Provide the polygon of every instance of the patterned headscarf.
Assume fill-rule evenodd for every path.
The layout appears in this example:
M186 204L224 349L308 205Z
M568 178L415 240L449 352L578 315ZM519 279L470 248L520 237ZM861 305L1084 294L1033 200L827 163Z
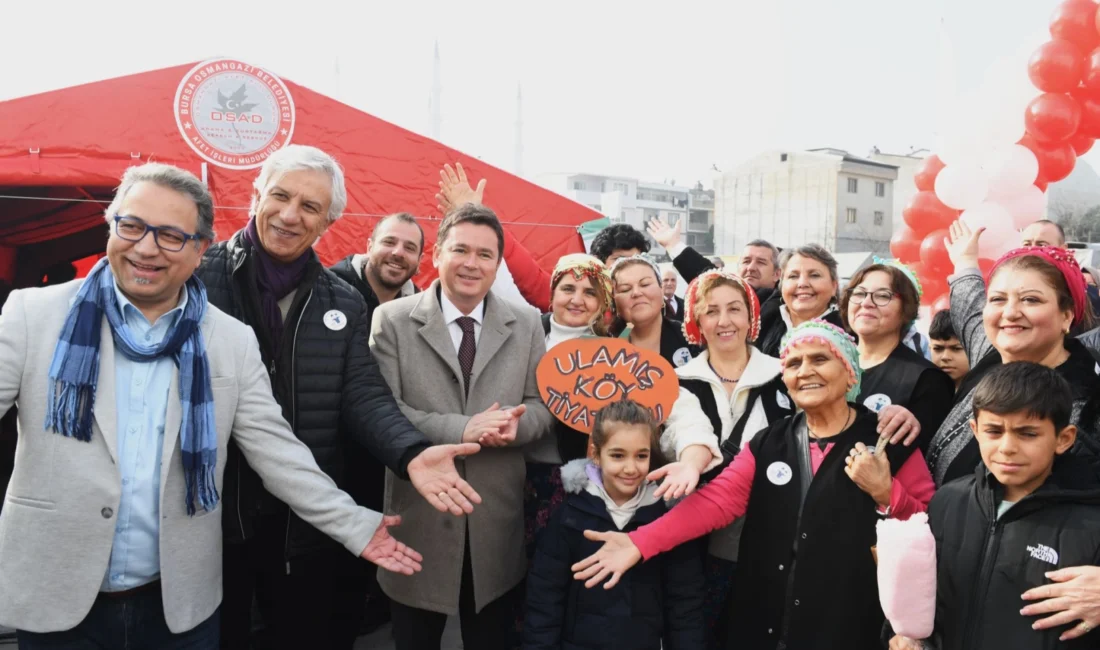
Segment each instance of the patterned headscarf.
M685 294L683 332L688 343L694 345L704 345L706 342L698 324L698 316L695 312L701 285L709 280L720 277L730 280L740 286L747 298L750 324L750 329L747 340L749 344L755 341L759 334L760 328L760 306L758 298L752 287L745 282L743 278L732 271L720 270L710 270L696 277L689 285Z
M859 394L862 372L859 361L859 353L854 339L838 327L819 318L804 323L790 330L782 340L780 358L783 362L791 348L806 342L813 342L827 345L838 359L847 367L849 375L849 388L846 394L847 401L853 402Z
M912 268L897 259L890 259L873 256L872 263L876 265L888 266L896 268L902 272L910 281L916 290L918 302L919 303L923 296L923 289L918 277Z
M985 279L987 288L994 273L1005 262L1014 258L1025 256L1035 256L1043 259L1055 267L1063 275L1074 304L1073 325L1079 324L1085 316L1085 311L1089 304L1086 291L1087 286L1081 271L1081 267L1070 250L1052 246L1029 246L1014 249L1008 252L995 262Z
M583 253L567 254L560 258L551 275L551 293L562 277L568 273L575 279L588 278L595 289L600 303L598 313L606 313L611 308L612 292L611 279L606 267L599 259Z

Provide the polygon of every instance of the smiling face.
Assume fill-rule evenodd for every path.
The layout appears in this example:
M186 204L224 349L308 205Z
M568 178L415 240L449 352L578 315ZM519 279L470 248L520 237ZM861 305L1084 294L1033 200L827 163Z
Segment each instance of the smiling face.
M274 259L284 263L294 262L311 247L329 226L328 214L331 203L332 180L325 172L308 169L287 172L272 180L262 192L256 190L253 199L256 225L262 248Z
M495 279L500 262L498 251L499 241L496 233L490 226L466 222L454 225L447 234L445 241L437 242L432 262L438 270L441 285L449 300L466 314L472 311L487 295Z
M400 288L417 272L422 254L422 236L417 226L395 218L388 218L378 224L368 243L368 256L366 270L376 283L391 290Z
M118 236L113 223L105 251L113 274L119 288L138 309L147 314L164 313L175 307L178 302L181 289L197 268L210 242L204 239L198 244L189 240L179 252L164 251L156 245L153 234L149 232L138 242L127 241ZM195 234L198 227L198 211L194 202L183 194L151 182L138 182L130 188L118 208L118 215L140 219L150 226L173 227L187 234Z
M1060 307L1057 292L1042 272L1036 269L1020 267L1006 263L995 271L987 291L987 301L983 311L983 321L987 338L1001 354L1005 362L1025 360L1040 362L1049 358L1064 347L1064 338L1072 323L1073 313Z
M578 279L568 272L563 275L554 289L551 306L554 320L559 324L568 327L583 327L592 323L600 314L600 302L598 293L590 278L585 276Z
M771 288L775 286L777 271L774 261L772 250L766 247L756 246L747 246L744 250L740 260L739 273L749 285L755 288Z
M639 488L643 485L650 470L652 434L650 428L644 425L607 422L604 426L615 429L607 438L606 442L598 449L594 462L600 468L605 490L616 504L621 505L635 496Z
M797 344L789 349L783 364L783 379L791 397L798 406L804 410L811 411L840 402L844 402L849 385L849 373L846 366L834 353L831 347L823 343L808 340Z
M802 320L808 320L818 317L826 310L837 290L837 283L830 275L828 268L822 263L812 258L794 254L787 263L784 271L781 289L783 300L788 310Z
M890 335L900 336L903 324L902 311L902 298L893 292L891 275L882 271L873 271L866 274L857 286L848 288L849 294L847 319L853 331L861 337L880 337ZM889 301L883 306L876 305L876 298L880 301L889 294ZM862 304L856 304L856 300L862 297Z
M644 262L628 263L618 268L613 278L617 314L624 320L637 326L647 324L662 316L663 295L660 283L652 267Z
M1019 412L1000 415L981 409L976 420L971 420L970 425L978 444L983 462L1005 489L1004 499L1014 503L1039 488L1051 473L1055 457L1069 450L1076 438L1076 429L1072 424L1058 433L1051 419L1038 418L1027 412Z
M721 284L710 290L703 298L704 302L698 318L699 328L711 353L734 354L744 351L751 327L750 313L744 294L729 284Z

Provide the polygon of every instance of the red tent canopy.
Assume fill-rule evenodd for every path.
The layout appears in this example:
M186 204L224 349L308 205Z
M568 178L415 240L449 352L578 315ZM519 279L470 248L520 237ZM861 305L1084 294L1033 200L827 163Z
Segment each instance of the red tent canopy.
M220 239L228 236L246 224L253 182L263 155L236 158L204 150L202 140L183 136L204 121L207 135L225 127L206 118L243 119L239 133L248 140L247 118L260 123L255 141L268 137L270 148L292 143L313 145L333 155L345 168L349 201L345 216L330 229L316 247L322 261L328 265L353 252L364 252L368 235L380 216L403 210L422 217L430 251L439 218L434 197L443 163L461 162L473 178L488 178L487 203L498 212L507 230L529 250L542 267L549 270L562 254L583 250L575 226L601 216L579 204L431 140L239 61L219 60L157 70L0 102L0 198L0 209L0 275L5 256L18 249L17 265L45 266L102 251L105 237L102 200L109 200L126 167L150 161L169 163L188 169L207 181L217 206L216 229ZM416 279L422 286L435 277L428 254ZM269 87L271 112L264 116L262 96ZM245 169L228 168L227 161L252 165ZM215 105L226 112L206 110Z

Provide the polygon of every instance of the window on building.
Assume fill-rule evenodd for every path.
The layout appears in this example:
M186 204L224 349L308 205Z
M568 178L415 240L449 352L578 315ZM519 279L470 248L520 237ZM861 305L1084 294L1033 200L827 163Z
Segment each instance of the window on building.
M874 211L874 225L879 226L883 225L884 219L884 213L881 211Z
M625 196L628 194L629 188L628 184L622 183L613 183L613 191L618 192Z
M857 222L857 208L847 208L846 223L853 224Z
M585 190L585 185L583 181L574 181L573 184L573 189L576 190Z
M675 225L679 220L681 215L674 213L668 213L667 217L667 221L670 226Z
M885 197L885 182L875 182L875 197Z
M784 153L780 155L781 161L782 162L787 162L788 160L788 154Z
M858 179L853 178L849 178L847 181L848 189L848 193L858 193Z

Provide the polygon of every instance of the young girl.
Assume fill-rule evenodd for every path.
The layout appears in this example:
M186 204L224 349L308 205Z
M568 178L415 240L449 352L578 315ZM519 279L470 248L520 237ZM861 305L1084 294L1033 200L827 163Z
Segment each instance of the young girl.
M553 516L540 541L528 579L527 607L523 647L527 650L625 649L629 650L693 650L705 647L702 611L703 579L697 546L684 545L637 568L612 589L586 589L583 583L573 579L572 565L595 552L601 544L585 538L584 530L629 532L658 518L667 511L664 502L654 494L657 485L646 481L647 474L658 465L659 441L657 426L648 410L632 401L618 401L602 409L595 416L592 435L593 458L573 460L560 471L567 498Z

